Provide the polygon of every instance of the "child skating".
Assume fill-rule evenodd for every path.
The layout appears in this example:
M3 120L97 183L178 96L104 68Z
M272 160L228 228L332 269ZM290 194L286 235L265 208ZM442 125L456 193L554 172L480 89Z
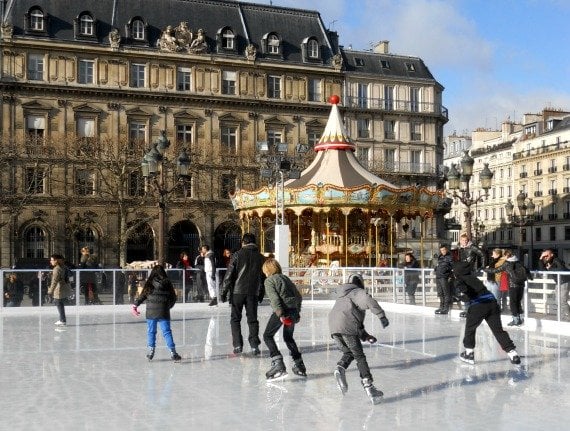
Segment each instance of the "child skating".
M149 361L153 359L155 352L157 325L160 325L161 330L166 343L171 355L171 359L178 363L181 359L180 355L176 351L170 324L170 310L176 302L177 296L173 286L162 265L156 265L152 270L144 286L140 295L132 305L132 312L134 316L139 316L138 306L146 301L147 339L148 352L146 356Z
M367 308L380 319L383 328L387 327L389 323L384 311L375 299L365 292L363 277L359 274L349 276L348 283L339 286L337 299L329 315L329 326L332 337L342 352L342 356L338 363L334 373L339 388L344 395L348 389L345 373L352 361L356 359L362 385L373 404L377 404L384 393L373 385L373 380L362 345L361 341L372 343L377 341L375 337L367 333L364 327L364 319Z
M467 310L465 332L463 342L465 349L460 355L460 359L464 362L471 364L475 364L474 353L476 335L476 331L479 325L485 320L502 349L506 352L512 364L520 364L521 361L514 344L507 332L503 330L500 309L495 297L476 276L472 274L471 265L469 262L455 262L453 266L453 271L456 281L456 292L461 295L461 300L468 303L469 306Z
M273 338L283 324L283 339L294 362L292 369L295 375L306 376L306 369L301 354L293 337L295 324L299 322L302 298L295 285L286 275L282 274L282 269L278 261L273 258L269 258L263 263L262 270L266 277L264 284L265 291L270 301L273 312L269 319L262 338L269 350L271 361L271 367L266 373L266 379L271 380L286 376L287 372L280 352Z

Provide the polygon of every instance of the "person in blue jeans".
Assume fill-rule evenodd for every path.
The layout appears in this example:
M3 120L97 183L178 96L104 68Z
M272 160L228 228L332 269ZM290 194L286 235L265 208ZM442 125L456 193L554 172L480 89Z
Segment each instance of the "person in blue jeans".
M149 361L153 359L155 351L157 326L160 325L161 331L171 354L171 359L178 363L181 359L180 355L176 351L170 324L171 319L170 314L170 310L176 302L177 296L175 290L162 265L156 265L152 270L144 286L140 295L132 305L132 313L136 316L140 315L138 308L142 303L146 301L147 339L148 352L146 356Z

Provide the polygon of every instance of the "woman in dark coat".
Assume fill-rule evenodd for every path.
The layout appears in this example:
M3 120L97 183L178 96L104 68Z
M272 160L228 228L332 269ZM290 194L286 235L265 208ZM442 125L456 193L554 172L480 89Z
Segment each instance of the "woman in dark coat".
M136 316L140 315L138 308L139 305L146 301L147 337L148 352L147 357L149 361L153 359L155 351L157 325L160 325L161 330L166 343L171 353L171 359L178 362L181 358L176 351L170 325L170 310L176 302L177 296L175 290L162 265L156 265L152 270L148 278L140 295L132 306L132 313Z

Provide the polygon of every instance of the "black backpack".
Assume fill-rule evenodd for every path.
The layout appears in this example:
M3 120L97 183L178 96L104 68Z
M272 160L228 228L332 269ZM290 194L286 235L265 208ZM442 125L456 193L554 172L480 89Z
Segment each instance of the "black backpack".
M518 260L516 263L515 261L513 268L514 282L517 284L523 284L530 278L529 276L529 272L525 266L521 264Z

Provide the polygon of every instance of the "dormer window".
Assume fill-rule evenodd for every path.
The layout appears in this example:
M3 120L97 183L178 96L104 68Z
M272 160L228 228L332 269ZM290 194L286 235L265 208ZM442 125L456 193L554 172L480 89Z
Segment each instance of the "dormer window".
M262 52L268 55L283 55L282 48L282 43L281 39L278 34L274 33L266 33L262 38L261 42Z
M308 57L314 59L320 58L319 57L319 46L318 42L314 39L310 39L307 44L308 50Z
M279 54L280 42L280 41L277 35L273 34L270 34L268 38L268 53L276 55Z
M45 30L44 19L44 14L42 10L38 8L35 8L30 11L29 20L29 29L35 31L43 31Z
M380 60L381 67L384 69L390 69L390 64L388 60Z
M356 66L360 66L360 67L364 66L364 60L361 58L356 57L354 58L355 64Z
M126 28L127 32L127 36L132 40L130 41L141 43L141 42L148 43L148 28L147 24L143 20L143 19L139 17L135 17L127 24Z
M230 50L234 50L235 48L235 36L232 30L228 28L227 28L222 31L222 48L225 49Z
M86 14L81 15L79 19L79 34L85 36L93 36L94 34L94 20L92 16L86 13Z
M406 62L405 65L407 71L410 72L415 72L415 68L414 64Z

